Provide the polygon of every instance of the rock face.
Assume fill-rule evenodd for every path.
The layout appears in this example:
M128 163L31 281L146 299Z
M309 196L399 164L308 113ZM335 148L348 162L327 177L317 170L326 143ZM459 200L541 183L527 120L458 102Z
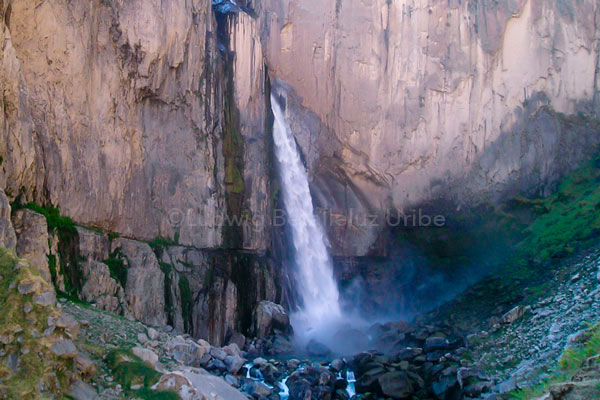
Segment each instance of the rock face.
M13 223L18 240L17 241L16 251L18 256L27 259L39 269L46 281L52 282L47 257L49 253L48 240L48 229L46 219L43 215L27 209L14 211L13 218Z
M160 326L166 325L167 319L165 312L164 281L164 275L160 268L158 261L154 253L148 244L128 239L116 239L112 244L112 251L120 250L127 262L127 279L125 288L125 295L131 311L132 317L149 325Z
M16 246L17 239L11 220L11 209L10 204L3 190L0 189L0 247L14 250Z
M231 32L232 47L243 59L232 55L235 68L231 73L225 71L226 57L217 48L218 26L209 2L176 0L167 4L160 1L115 3L100 2L89 5L55 2L41 6L35 1L4 2L0 14L2 49L0 76L4 90L0 98L4 106L0 116L0 185L12 199L21 194L22 200L57 205L78 223L98 227L138 239L150 240L159 236L177 238L181 244L205 248L225 247L223 231L228 225L225 215L250 215L259 222L243 225L239 246L264 251L267 244L268 213L269 197L268 152L262 152L269 137L266 127L266 88L261 46L255 22L245 14L233 16L223 30ZM243 108L241 119L236 110Z
M411 0L394 1L268 0L258 6L265 33L265 52L271 75L287 83L287 114L314 177L313 188L317 203L342 220L353 214L380 214L390 208L404 209L443 197L459 203L485 199L494 200L520 190L546 194L560 175L591 154L598 141L598 76L600 32L597 27L600 10L597 1L554 1L438 2L426 4ZM377 252L377 229L357 229L349 222L328 232L337 255L362 255Z

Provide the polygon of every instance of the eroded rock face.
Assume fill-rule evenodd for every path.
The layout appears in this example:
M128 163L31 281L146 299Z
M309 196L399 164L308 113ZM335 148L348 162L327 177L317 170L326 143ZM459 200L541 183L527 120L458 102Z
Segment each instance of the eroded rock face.
M124 314L129 315L129 309L122 286L116 280L111 277L108 266L100 262L89 260L80 265L83 273L84 283L80 295L82 300L95 304L98 309L119 314Z
M403 209L442 197L461 203L495 199L522 191L546 195L560 176L590 154L598 143L597 124L590 121L598 116L598 42L600 34L594 21L599 19L600 8L595 0L550 2L530 1L462 2L376 1L267 0L257 5L265 32L265 52L271 74L285 82L293 93L286 103L295 109L287 111L299 144L314 178L312 188L319 206L326 208L338 219L347 218L351 211L380 215L389 208ZM379 254L377 229L360 229L344 223L328 231L335 255L358 255ZM581 118L566 119L556 113L580 114Z
M164 282L164 274L160 268L157 258L148 244L128 239L119 238L112 242L112 251L119 249L126 260L127 270L127 277L125 289L125 294L132 316L136 319L152 326L165 326L167 321L165 311Z
M0 189L0 247L14 250L16 246L17 240L16 236L11 220L11 209L10 204L3 190Z

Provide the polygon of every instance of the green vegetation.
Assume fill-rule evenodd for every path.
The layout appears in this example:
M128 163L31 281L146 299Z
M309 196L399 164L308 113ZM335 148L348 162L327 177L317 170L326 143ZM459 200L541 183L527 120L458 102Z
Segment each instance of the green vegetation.
M0 316L0 335L3 339L2 354L0 358L0 397L8 399L41 399L40 386L48 393L60 393L68 386L72 369L72 361L58 359L48 352L47 347L42 344L39 338L40 333L45 329L48 318L54 311L54 307L44 307L33 302L33 296L37 293L41 293L50 289L50 283L45 281L36 267L30 265L19 259L11 252L5 249L0 249ZM22 296L15 286L25 281L40 288L33 293ZM18 355L19 367L16 371L10 369L4 356L10 359L11 355ZM26 305L32 309L27 313L23 312Z
M122 385L125 392L128 396L146 400L177 400L178 396L174 392L164 391L155 391L151 389L151 386L157 383L160 378L161 374L130 352L121 349L110 351L106 357L106 362L111 371L115 381ZM140 386L139 390L131 389Z
M116 249L107 259L103 260L103 263L107 265L109 269L111 277L121 284L122 287L126 287L127 277L127 268L122 256L120 249Z
M47 220L48 228L51 231L59 231L76 233L74 221L69 217L61 216L59 208L50 206L47 208L31 202L21 206L19 199L18 199L12 206L14 210L21 209L29 209L45 216Z
M178 244L178 234L176 234L176 236L174 240L169 239L161 236L157 237L148 243L155 253L159 254L160 251L165 248L170 246L174 246Z
M518 400L528 400L537 398L548 392L551 385L563 383L577 379L573 379L579 374L585 375L588 379L591 375L585 371L588 360L600 356L600 323L590 328L582 345L569 348L564 351L558 363L557 372L545 379L539 384L532 387L514 391L509 394L511 399ZM597 371L591 376L596 379L600 378ZM599 392L595 394L600 394L600 388L596 387L591 389Z
M587 248L595 242L600 235L600 159L595 159L583 165L566 176L552 195L546 198L534 198L516 197L497 207L483 205L475 209L463 220L455 218L444 227L402 231L398 236L401 240L412 244L425 254L433 268L443 272L452 270L455 275L460 275L459 270L494 271L464 292L461 296L442 308L438 314L453 310L458 303L463 311L450 316L454 325L468 331L495 312L505 311L517 302L533 303L543 297L561 279L552 279L570 275L569 269L557 266L565 257Z

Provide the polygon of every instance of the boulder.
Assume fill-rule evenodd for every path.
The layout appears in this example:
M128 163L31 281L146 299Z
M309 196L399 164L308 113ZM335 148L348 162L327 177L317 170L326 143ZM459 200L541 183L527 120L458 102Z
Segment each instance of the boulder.
M66 358L74 358L78 355L77 349L74 344L71 340L59 338L51 347L50 352L59 357Z
M154 368L158 361L158 355L151 350L143 347L136 346L131 350L134 355L138 357L143 361L148 363L149 364Z
M217 400L248 400L245 396L222 379L222 378L214 376L200 369L186 367L176 371L163 375L152 389L161 390L174 390L182 399L195 400L202 400L206 399Z
M321 357L329 355L331 351L328 347L321 343L313 339L308 343L306 347L306 351L310 356Z
M117 314L128 309L127 301L126 301L123 289L119 283L111 277L110 271L107 265L101 262L92 260L88 260L80 264L84 279L84 284L81 291L81 298L86 301L95 304L98 309Z
M275 329L285 333L290 331L290 320L288 315L282 306L269 301L263 300L256 307L253 314L253 321L252 330L257 338L263 338L273 334Z
M71 386L70 395L73 399L78 400L93 400L100 399L100 397L95 389L90 385L80 380L76 380Z
M238 356L228 355L224 360L225 365L226 365L228 370L231 374L236 375L245 363L247 361L242 358Z

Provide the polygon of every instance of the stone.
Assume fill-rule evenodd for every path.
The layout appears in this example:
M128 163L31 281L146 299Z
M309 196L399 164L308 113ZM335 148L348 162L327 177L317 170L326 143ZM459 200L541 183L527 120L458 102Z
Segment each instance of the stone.
M159 334L157 330L151 327L147 329L147 331L148 337L152 340L158 340L159 338Z
M246 344L246 337L242 334L238 332L235 332L231 337L229 340L229 344L235 344L237 345L239 349L244 349L244 348Z
M42 288L42 282L39 278L35 277L27 278L20 281L18 286L16 287L20 294L25 295L34 293L38 293Z
M246 362L247 361L242 358L238 356L237 356L228 355L230 356L225 357L224 362L227 367L228 370L231 374L236 375L242 367Z
M509 311L501 318L500 322L504 324L510 324L514 322L523 316L528 310L529 309L524 306L520 305L515 307Z
M39 295L34 296L33 301L35 304L47 307L54 306L56 306L56 296L54 291L49 291L43 293Z
M209 374L201 369L191 368L188 367L172 372L163 375L158 382L153 388L159 390L174 390L182 399L197 400L209 399L216 400L248 400L242 393L235 389L221 378Z
M78 353L77 349L74 344L71 340L61 338L56 341L50 348L51 353L59 357L66 358L75 358Z
M95 389L90 385L80 380L76 380L71 386L70 395L73 399L78 400L93 400L100 399L100 397Z
M148 336L146 334L142 333L138 333L137 336L138 341L142 344L146 344L149 340Z
M228 345L223 347L222 350L225 351L226 354L235 356L239 357L241 356L241 352L239 346L238 348L237 344L230 344Z
M155 367L158 362L158 355L153 351L149 349L142 347L137 346L131 349L131 350L134 355L138 357L143 361L149 364L153 367Z
M272 391L270 388L263 383L258 381L252 381L244 385L244 390L251 395L257 398L265 398L271 395Z
M307 344L306 349L307 353L312 356L318 357L330 355L331 351L328 347L321 343L313 339Z
M82 352L78 352L75 358L75 363L80 373L88 375L93 375L96 370L96 366L89 356Z
M342 371L345 366L345 362L342 360L340 359L336 359L332 361L330 366L333 371L338 372Z
M217 359L222 361L227 357L227 353L223 350L219 348L215 347L212 347L210 351L210 354Z
M379 384L383 393L387 396L397 399L403 399L410 398L414 392L414 389L411 381L406 373L397 371L395 372L389 372L383 375L378 378Z
M289 317L282 306L268 301L261 301L253 312L253 321L252 330L257 338L263 338L272 334L276 330L283 332L289 332L290 328L290 322Z

